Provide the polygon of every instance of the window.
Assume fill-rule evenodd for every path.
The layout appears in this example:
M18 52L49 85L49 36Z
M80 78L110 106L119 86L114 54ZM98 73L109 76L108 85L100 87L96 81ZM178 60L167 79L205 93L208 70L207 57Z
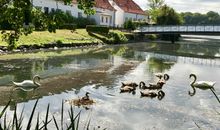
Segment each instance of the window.
M82 12L78 12L78 18L82 18Z
M136 18L133 18L133 21L136 21Z
M108 23L108 17L104 18L106 19L106 23Z
M49 8L48 7L44 7L44 13L47 14L49 13Z
M112 22L112 16L110 16L110 25Z
M104 20L104 17L102 15L101 17L101 21L103 24Z

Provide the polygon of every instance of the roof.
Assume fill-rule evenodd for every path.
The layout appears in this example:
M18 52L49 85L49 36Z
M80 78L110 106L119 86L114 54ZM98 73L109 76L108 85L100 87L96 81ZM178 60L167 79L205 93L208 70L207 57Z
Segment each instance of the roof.
M113 10L111 11L115 10L111 5L108 0L95 0L95 7L104 9ZM73 5L74 4L77 4L77 0L72 0Z
M140 14L145 15L145 12L132 0L113 0L121 9L128 13Z

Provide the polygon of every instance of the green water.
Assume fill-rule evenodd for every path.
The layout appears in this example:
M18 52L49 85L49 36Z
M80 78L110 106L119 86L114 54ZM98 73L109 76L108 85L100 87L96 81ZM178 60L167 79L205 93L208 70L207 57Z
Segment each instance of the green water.
M88 49L59 50L51 54L51 52L45 52L39 56L39 53L20 55L12 55L8 59L3 56L0 59L0 103L1 109L6 105L10 98L14 101L8 110L8 114L12 115L16 103L18 107L18 113L25 106L25 120L27 121L34 103L36 99L40 99L37 111L43 116L46 112L47 103L50 103L51 109L50 113L59 116L61 107L62 100L73 99L84 95L87 91L91 93L89 96L97 102L87 110L82 107L75 107L76 111L82 110L82 118L81 125L85 124L86 120L89 116L91 120L91 128L100 126L102 129L115 130L144 130L149 129L162 130L179 129L177 130L198 129L197 124L203 129L220 129L220 105L211 91L207 91L196 89L196 93L193 97L188 95L188 91L191 90L189 83L190 83L189 74L193 73L197 74L199 80L203 80L216 81L215 89L218 96L220 97L220 44L211 45L190 43L175 44L163 43L132 43L134 44L121 45ZM156 98L141 98L138 88L135 93L120 93L121 82L130 81L139 83L141 81L148 83L158 81L154 74L158 72L170 74L170 78L163 88L165 95L161 101ZM37 74L42 78L40 88L34 91L12 90L12 81L20 82L26 79L30 79ZM64 107L69 108L68 103Z

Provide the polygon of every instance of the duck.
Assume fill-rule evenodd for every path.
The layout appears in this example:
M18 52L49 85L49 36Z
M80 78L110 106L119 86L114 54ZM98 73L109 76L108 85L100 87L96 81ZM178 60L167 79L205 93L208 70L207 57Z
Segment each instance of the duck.
M123 92L131 92L136 90L136 87L126 86L124 86L120 88L120 92L122 93Z
M149 97L153 98L158 96L158 99L162 99L165 95L165 93L161 90L156 93L155 91L149 90L143 90L145 91L140 91L141 95L141 97L145 97L143 96L148 97Z
M136 88L138 85L137 83L133 82L123 83L122 81L122 85L121 88L126 87L124 86L128 86Z
M142 89L149 89L148 85L147 87L146 85L142 80L139 84L139 88Z
M162 77L165 81L169 80L170 76L167 74L157 73L154 75L160 79L162 79Z
M214 86L216 82L206 81L195 81L197 80L197 76L194 74L190 74L189 78L192 78L193 76L194 80L189 84L192 86L196 88L205 89L203 90L208 89L213 89L214 91Z
M84 105L82 106L87 105L91 105L96 102L93 101L93 100L89 98L89 94L91 93L87 92L86 92L85 96L80 98L79 96L78 99L67 100L65 101L72 105L79 106Z
M149 83L149 88L147 89L162 89L163 86L166 82L164 80L160 80L156 83Z
M41 86L41 84L36 81L38 80L39 81L41 79L39 75L35 75L33 78L33 80L23 80L25 81L18 83L20 82L16 82L12 81L13 84L18 87L27 88L32 88L30 87L35 88Z

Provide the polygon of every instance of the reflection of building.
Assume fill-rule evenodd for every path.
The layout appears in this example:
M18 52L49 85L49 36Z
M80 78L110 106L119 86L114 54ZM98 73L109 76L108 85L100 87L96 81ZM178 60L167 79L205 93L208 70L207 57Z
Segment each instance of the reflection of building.
M144 11L132 0L95 0L95 5L94 9L96 10L96 14L88 17L95 19L95 20L98 25L102 25L120 27L123 25L126 20L141 21L145 21L148 19L147 18ZM39 8L46 13L57 10L58 9L71 14L72 16L77 17L87 17L83 12L82 10L78 9L76 0L73 0L72 4L70 5L66 5L62 2L58 0L32 0L35 7Z

